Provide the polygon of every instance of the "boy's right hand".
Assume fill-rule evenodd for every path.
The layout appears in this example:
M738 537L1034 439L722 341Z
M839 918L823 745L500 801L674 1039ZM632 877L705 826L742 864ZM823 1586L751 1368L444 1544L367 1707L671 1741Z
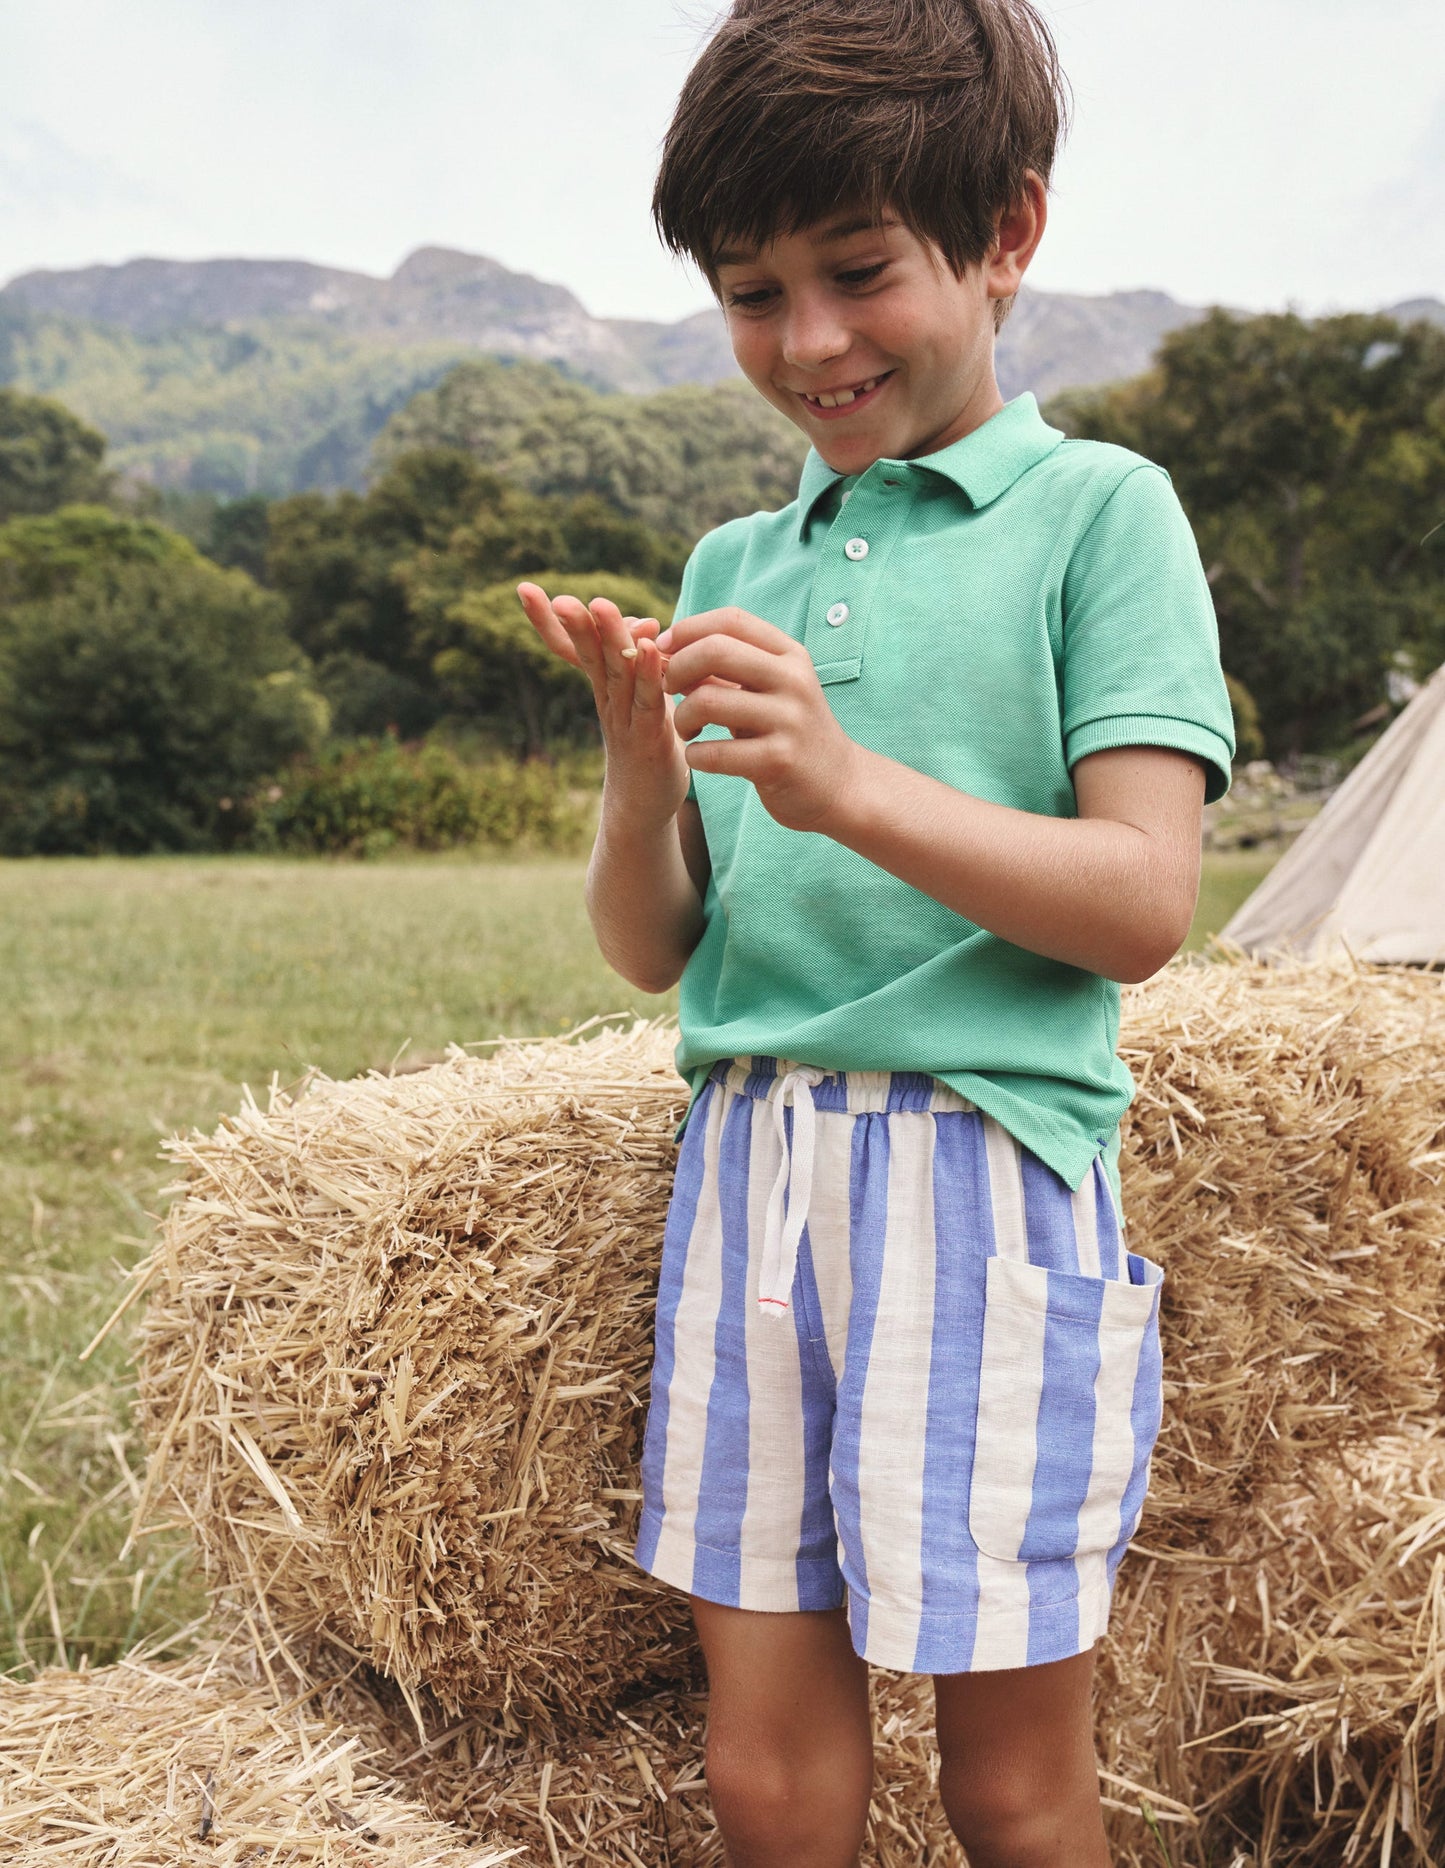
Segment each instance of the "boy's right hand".
M625 618L615 602L597 597L590 606L569 595L550 600L539 585L523 581L517 591L525 613L546 646L590 678L606 749L608 790L619 795L631 814L656 816L659 823L675 817L685 799L691 776L683 745L674 728L672 706L662 684L668 660L657 648L658 620Z

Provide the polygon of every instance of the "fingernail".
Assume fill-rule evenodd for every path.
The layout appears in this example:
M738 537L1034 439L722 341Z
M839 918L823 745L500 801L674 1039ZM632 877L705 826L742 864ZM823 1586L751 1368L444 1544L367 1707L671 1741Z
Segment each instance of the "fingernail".
M665 651L669 648L672 634L671 628L660 633L655 639L656 646L661 650Z
M631 645L620 650L621 658L629 660L636 659L638 652L636 645Z

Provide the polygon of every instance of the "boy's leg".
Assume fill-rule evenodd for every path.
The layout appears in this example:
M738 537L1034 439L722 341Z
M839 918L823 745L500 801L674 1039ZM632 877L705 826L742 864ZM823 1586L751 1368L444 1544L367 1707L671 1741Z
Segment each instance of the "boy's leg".
M942 1799L951 1827L967 1851L971 1868L1108 1868L1110 1859L1104 1834L1095 1756L1092 1701L1093 1651L1069 1659L1020 1669L934 1676Z
M728 1607L690 1598L706 1661L709 1691L705 1768L710 1795L732 1868L855 1868L863 1840L872 1785L872 1736L866 1666L853 1651L843 1609L772 1614Z

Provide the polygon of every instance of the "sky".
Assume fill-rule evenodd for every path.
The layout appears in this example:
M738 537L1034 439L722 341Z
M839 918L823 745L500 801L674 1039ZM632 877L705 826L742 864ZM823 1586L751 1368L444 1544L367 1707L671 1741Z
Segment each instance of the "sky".
M660 251L647 212L656 153L685 70L715 11L706 0L0 0L0 281L37 267L64 268L147 255L292 257L386 275L417 245L452 245L568 286L598 315L675 319L710 302L701 279ZM1074 126L1055 176L1050 226L1031 278L1041 288L1090 293L1152 287L1190 302L1315 313L1445 295L1445 6L1430 0L1042 0L1075 94Z

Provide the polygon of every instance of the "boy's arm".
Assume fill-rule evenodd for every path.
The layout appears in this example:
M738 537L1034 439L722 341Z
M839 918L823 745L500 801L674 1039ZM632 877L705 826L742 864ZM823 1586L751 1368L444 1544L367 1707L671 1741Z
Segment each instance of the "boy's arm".
M673 716L694 770L732 774L751 780L769 812L788 827L827 834L992 933L1022 947L1116 980L1145 979L1177 951L1188 929L1197 892L1204 769L1191 755L1137 746L1090 754L1073 768L1079 817L1070 819L1026 812L973 797L859 745L846 736L830 710L806 650L785 633L737 609L690 617L658 638L671 660L666 685L686 695ZM695 736L709 722L727 728L735 737L697 742Z
M708 857L697 804L685 800L674 815L664 820L609 779L604 785L602 814L587 873L586 905L599 948L611 967L643 992L662 993L676 984L702 931Z
M607 599L588 605L565 595L551 601L538 585L523 582L518 588L524 610L547 648L586 673L592 684L607 755L600 825L588 869L585 901L602 955L623 978L646 992L663 992L676 983L702 931L708 857L698 807L686 798L690 775L663 684L665 661L656 647L657 621L628 619Z
M1177 952L1189 930L1199 885L1204 769L1192 756L1162 748L1128 747L1088 755L1072 771L1079 814L1075 820L1035 814L983 801L859 747L852 779L815 827L989 931L1014 944L1121 982L1148 978Z

